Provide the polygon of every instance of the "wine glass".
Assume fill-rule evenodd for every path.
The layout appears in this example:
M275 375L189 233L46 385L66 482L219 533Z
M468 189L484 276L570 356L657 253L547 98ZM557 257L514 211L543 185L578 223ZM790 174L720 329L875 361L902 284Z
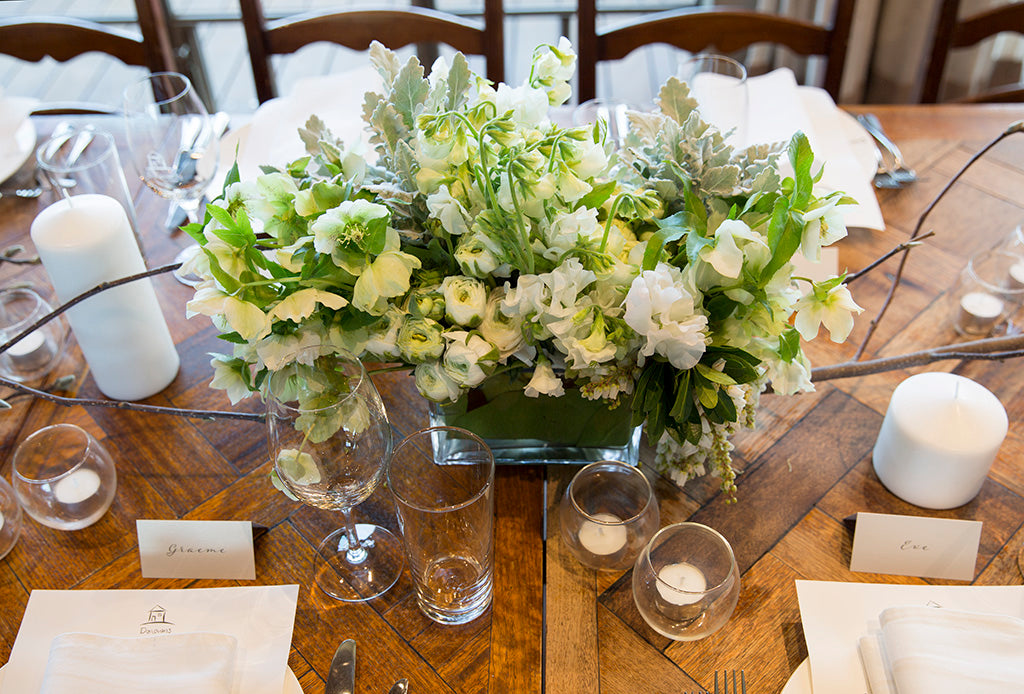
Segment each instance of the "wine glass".
M747 72L743 64L727 56L712 54L697 54L679 64L678 78L689 86L691 94L698 102L698 109L703 119L718 128L724 134L733 131L725 140L734 147L745 147L747 143L748 95Z
M271 374L266 396L268 441L276 478L287 492L304 503L321 509L341 511L345 526L327 536L319 545L314 561L314 578L317 585L332 598L347 602L359 602L381 595L397 581L405 561L401 540L385 528L352 520L352 508L366 500L380 483L392 450L392 432L380 396L359 360L353 356L330 352L330 347L311 347L297 353L291 365Z
M153 191L182 208L191 224L200 222L199 208L208 184L216 172L219 154L218 137L211 118L188 78L182 74L170 72L158 72L124 89L124 112L128 142L134 165L141 180ZM175 272L175 278L184 285L195 286L200 279ZM194 245L180 252L175 262L182 262L196 252Z
M637 558L632 579L634 600L643 618L655 631L674 640L689 641L705 638L725 625L737 605L740 589L739 571L730 544L719 532L698 523L685 522L668 526L659 531Z

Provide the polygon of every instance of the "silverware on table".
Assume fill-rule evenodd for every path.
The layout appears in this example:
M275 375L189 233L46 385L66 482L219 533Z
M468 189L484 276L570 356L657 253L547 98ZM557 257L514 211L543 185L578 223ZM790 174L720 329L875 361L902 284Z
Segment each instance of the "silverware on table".
M714 694L746 694L745 675L743 669L738 672L739 677L737 680L737 670L727 671L715 672ZM719 677L721 674L722 688L719 688ZM730 686L730 677L731 679L731 689Z
M882 128L880 121L874 114L857 114L856 119L874 139L880 148L883 155L887 155L892 161L892 166L881 160L880 171L884 169L896 184L904 185L915 182L917 178L916 172L907 165L899 148L887 135ZM885 187L878 184L876 179L876 186Z
M326 683L325 694L353 694L354 690L356 654L356 642L352 639L346 639L339 646L332 660Z
M388 694L406 694L408 691L408 679L402 678L395 683L390 690Z
M178 205L172 202L169 208L165 221L165 228L171 231L177 230L188 221L186 212ZM224 112L220 111L210 115L211 121L211 127L215 134L219 144L219 140L227 129L230 122L230 115ZM203 209L207 200L205 195L200 203L200 209ZM218 196L220 191L215 191Z
M41 186L26 186L22 187L0 187L0 199L12 197L30 199L39 197L43 190Z

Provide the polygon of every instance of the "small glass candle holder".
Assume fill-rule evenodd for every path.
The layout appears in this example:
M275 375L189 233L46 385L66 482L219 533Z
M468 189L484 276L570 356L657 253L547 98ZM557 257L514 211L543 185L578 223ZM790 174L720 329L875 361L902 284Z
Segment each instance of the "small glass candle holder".
M705 638L724 626L736 607L740 590L739 572L730 544L719 532L698 523L685 522L669 526L659 531L637 558L632 579L633 596L639 611L649 626L659 633L674 640L689 641Z
M619 461L599 461L583 467L572 479L561 502L560 509L561 535L565 543L580 562L589 567L602 570L623 570L629 568L658 527L660 519L657 501L649 482L638 469Z
M954 328L959 335L970 337L983 337L1011 331L1013 318L1024 302L1024 261L1016 254L998 248L972 256L964 268L949 295L952 301L951 311Z
M62 316L58 316L27 335L0 354L0 373L13 380L20 382L36 380L46 375L56 366L64 352L68 331L67 325ZM26 288L15 288L0 291L0 344L6 343L52 311L48 303L33 290Z
M600 121L605 124L608 141L612 143L616 150L624 146L629 130L628 111L642 111L640 107L624 102L612 99L595 98L578 105L573 111L572 118L574 126L583 126L594 125Z
M0 559L6 556L15 545L20 535L22 520L22 512L13 489L4 479L0 478Z
M96 439L83 429L71 424L56 424L36 431L20 444L14 452L12 479L15 493L26 513L41 524L60 530L76 530L92 525L104 515L112 503L117 485L115 464L109 453Z

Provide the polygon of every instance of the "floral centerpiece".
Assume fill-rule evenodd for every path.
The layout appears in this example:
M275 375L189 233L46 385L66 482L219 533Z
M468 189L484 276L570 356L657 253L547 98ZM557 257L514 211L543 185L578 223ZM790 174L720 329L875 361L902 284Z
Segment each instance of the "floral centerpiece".
M187 265L204 280L187 306L190 315L209 315L232 350L214 356L213 387L224 389L233 402L262 389L269 373L281 370L302 345L328 345L372 361L399 363L413 372L419 393L437 403L456 403L471 389L499 381L531 398L558 398L570 390L607 408L623 408L657 446L658 464L678 481L711 472L729 494L735 490L730 438L741 424L752 425L758 397L768 382L783 395L812 389L809 364L800 346L824 324L835 342L845 340L858 310L840 276L822 283L796 283L791 262L796 252L816 261L822 247L846 235L840 206L853 202L839 193L814 194L816 166L806 137L798 132L790 142L734 150L720 131L703 121L687 86L672 77L661 90L656 113L632 113L626 146L615 151L602 125L565 129L549 119L549 110L567 101L576 58L568 41L536 50L528 79L519 87L492 84L471 72L463 55L436 62L427 78L415 57L405 63L376 43L369 56L383 80L383 93L366 93L363 112L376 151L372 161L334 137L314 115L300 132L308 155L247 182L230 173L223 197L208 205L205 224L189 228L201 249Z

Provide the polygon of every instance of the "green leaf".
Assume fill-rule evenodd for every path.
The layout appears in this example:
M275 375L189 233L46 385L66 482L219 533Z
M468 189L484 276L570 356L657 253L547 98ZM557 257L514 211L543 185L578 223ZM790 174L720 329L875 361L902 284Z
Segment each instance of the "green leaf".
M685 123L698 104L697 100L691 96L688 86L673 75L662 87L659 93L658 102L661 112L679 124Z
M688 420L694 408L693 396L691 390L690 370L686 370L679 373L676 379L676 389L675 400L669 414L676 422L682 423Z
M704 307L708 314L709 322L716 323L726 319L730 316L739 304L735 300L731 299L725 294L717 294L712 296L704 302Z
M789 159L794 171L796 186L793 194L792 205L795 209L803 209L809 200L812 193L813 181L810 173L814 158L807 136L802 131L798 131L791 139L788 150Z
M688 233L693 227L693 215L686 211L682 211L663 219L656 219L652 220L659 227L659 231L654 233L647 242L642 265L643 270L653 270L657 265L666 244L678 240Z
M462 107L468 100L467 92L471 84L472 74L465 57L461 52L457 52L452 59L447 78L447 99L446 104L447 110L453 111Z
M724 386L730 386L737 384L728 374L698 362L694 367L702 377L713 383Z
M402 118L404 125L410 130L414 129L418 113L429 92L429 84L424 78L424 70L415 56L411 56L397 76L392 86L391 103Z
M717 388L712 386L706 386L698 383L696 387L698 399L702 406L707 410L714 409L718 402L719 398Z
M791 328L779 336L779 354L781 359L789 364L800 353L800 337L798 332L795 328Z
M577 209L582 208L586 208L597 209L603 206L613 193L617 185L616 181L610 180L593 186L590 192L580 199L577 205Z
M215 255L204 246L202 250L207 256L211 273L218 282L228 294L232 294L240 288L240 283L233 277L221 268Z

